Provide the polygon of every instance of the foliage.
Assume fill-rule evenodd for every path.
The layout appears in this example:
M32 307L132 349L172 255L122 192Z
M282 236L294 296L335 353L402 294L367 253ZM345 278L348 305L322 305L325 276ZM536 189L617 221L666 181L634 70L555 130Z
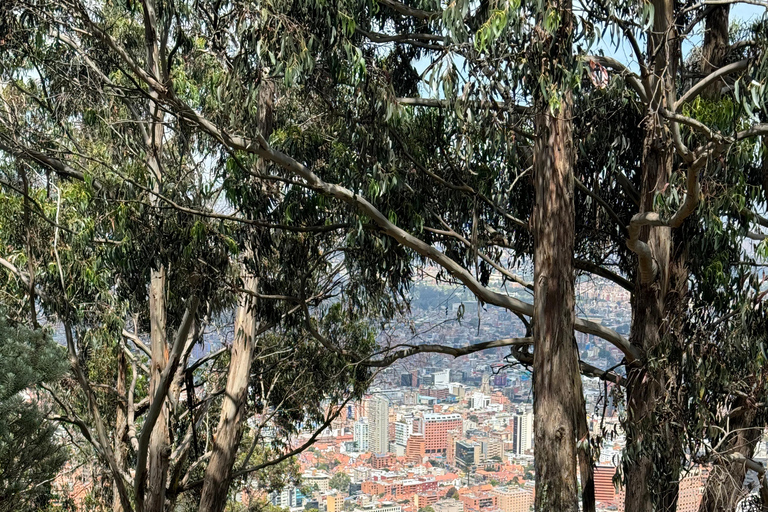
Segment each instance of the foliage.
M0 510L7 512L44 509L51 496L51 481L61 468L68 457L67 450L58 438L56 424L46 419L49 407L41 397L41 386L55 382L63 376L66 370L66 360L63 356L63 350L51 338L49 332L11 325L0 310L0 422Z
M339 471L334 474L330 480L329 485L330 487L344 492L348 492L351 481L351 478L345 472Z

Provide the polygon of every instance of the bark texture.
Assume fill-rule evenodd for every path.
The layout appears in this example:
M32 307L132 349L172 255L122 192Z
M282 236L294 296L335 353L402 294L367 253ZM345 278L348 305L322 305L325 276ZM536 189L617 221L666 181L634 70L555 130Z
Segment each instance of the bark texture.
M744 497L745 489L743 485L747 469L743 461L724 461L713 466L708 477L698 512L733 512L739 500ZM757 410L752 408L730 422L730 429L736 433L722 455L726 457L735 453L739 453L751 459L762 435L763 429L754 425ZM745 406L745 400L741 400L742 404L737 405Z
M723 66L727 55L729 43L729 5L714 5L706 18L704 38L701 59L701 71L705 76ZM724 82L717 80L702 92L702 96L708 99L717 99Z
M574 285L573 256L575 223L573 169L575 156L572 138L572 101L570 92L563 91L558 112L551 112L547 101L539 100L537 107L533 178L535 189L535 205L532 224L534 240L534 291L535 303L533 333L534 341L534 436L536 448L536 511L554 510L569 512L578 510L576 447L578 405L582 403L577 347L573 337L574 321ZM570 59L570 1L557 4L563 16L562 27L565 37L560 44L553 44L549 57L557 60ZM553 69L545 57L543 63L544 73Z
M168 404L163 404L160 414L149 439L146 501L143 500L144 496L137 496L137 509L143 506L148 512L160 512L164 510L167 473L171 448L168 420ZM167 344L165 291L166 276L164 267L151 271L150 296L151 349L150 384L149 396L155 398L157 389L161 384L161 376L166 366L168 359L168 348ZM164 395L161 400L166 401Z
M560 110L556 116L547 111L538 113L536 120L538 136L535 143L534 172L536 203L533 222L534 244L534 286L535 310L533 331L534 337L534 435L536 450L536 510L578 511L576 459L576 416L581 399L578 394L581 390L577 347L573 338L574 308L574 277L572 260L574 240L573 159L570 94L566 94Z
M626 485L625 512L672 512L676 510L680 464L677 435L663 419L663 408L676 377L662 368L649 371L647 367L630 369L627 388L628 404L628 416L625 427L627 434L627 459L624 466ZM675 82L679 43L674 22L674 2L670 0L653 0L654 12L654 31L648 42L648 54L654 56L649 79L651 94L648 114L646 118L641 167L642 176L640 213L653 212L653 196L666 188L672 175L674 151L670 137L660 123L657 112L663 108L669 109L675 103ZM638 272L631 304L633 318L630 335L630 344L646 353L657 351L664 336L670 333L668 322L670 310L676 306L682 268L680 262L673 262L673 239L671 229L665 226L643 226L638 239L647 245L655 265L655 275L650 279Z
M575 155L572 124L573 106L566 70L573 68L573 25L571 0L553 0L545 4L537 20L534 49L542 77L551 82L550 97L540 93L535 99L535 130L537 135L534 142L533 175L535 203L531 225L534 242L534 300L533 323L534 353L533 361L534 429L536 480L535 510L543 511L575 512L579 510L577 471L577 453L578 415L584 414L578 350L574 337L575 311L573 254L575 231L574 183ZM553 10L558 14L559 24L553 33L547 32L544 20Z
M253 309L255 300L252 295L246 293L241 296L236 313L235 324L236 335L231 350L231 358L220 418L216 432L212 455L206 470L199 508L200 512L222 512L226 505L232 469L241 439L251 364L253 355L256 320ZM245 279L244 287L247 292L257 292L257 278L250 276Z

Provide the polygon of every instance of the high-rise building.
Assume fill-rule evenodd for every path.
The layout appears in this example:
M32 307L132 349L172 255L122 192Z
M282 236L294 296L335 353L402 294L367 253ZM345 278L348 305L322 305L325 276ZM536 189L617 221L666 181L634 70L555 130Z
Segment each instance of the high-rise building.
M413 375L410 373L403 373L400 377L400 386L403 387L414 387L413 380Z
M513 453L517 455L521 455L525 453L533 447L533 414L529 411L517 414L513 418Z
M357 451L366 452L369 450L370 436L370 432L368 420L364 418L354 423L353 439L356 445Z
M369 446L369 450L375 453L387 453L389 450L389 402L387 398L383 396L376 396L369 402L369 431L370 435Z
M493 385L496 387L506 387L508 383L508 377L506 373L499 373L499 374L493 376Z
M413 421L403 420L394 423L395 431L395 444L403 447L407 446L407 441L410 436L413 432Z
M483 375L482 378L482 383L480 388L480 392L484 394L489 395L491 391L490 384L490 375Z
M446 461L452 465L456 463L456 443L461 437L460 431L452 430L447 432L447 440Z
M481 392L474 392L470 399L470 408L474 410L484 410L489 406L491 402L491 397Z
M597 502L606 504L615 502L617 499L618 492L613 481L616 472L616 468L612 466L602 465L597 465L594 469L595 498Z
M480 463L481 457L481 444L474 441L468 440L461 440L456 442L455 447L455 459L457 464L465 468L467 468Z
M425 448L427 454L436 454L445 455L447 451L448 439L448 432L452 430L463 431L463 420L460 414L455 413L449 414L444 414L426 413L423 417L423 431L426 443Z

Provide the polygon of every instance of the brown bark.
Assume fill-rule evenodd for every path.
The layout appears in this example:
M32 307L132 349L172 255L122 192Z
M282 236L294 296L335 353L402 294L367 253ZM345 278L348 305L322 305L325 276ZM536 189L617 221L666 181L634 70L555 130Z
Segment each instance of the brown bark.
M148 451L148 468L146 488L146 502L142 493L137 493L137 510L140 511L142 507L149 512L161 512L164 508L167 473L170 451L170 433L168 423L168 405L164 404L150 436ZM162 380L161 376L166 366L168 359L165 289L166 278L165 269L162 265L160 268L151 272L150 292L149 296L151 353L150 382L149 395L153 401ZM160 399L165 401L165 395ZM143 487L140 483L139 488Z
M711 7L711 10L706 18L705 32L701 58L701 70L703 75L707 75L721 67L725 63L725 59L729 44L729 5L716 5ZM719 96L723 83L719 79L714 82L701 93L703 97L709 99L715 99Z
M547 97L537 97L535 122L537 135L534 144L533 173L535 204L531 226L534 240L534 308L533 317L534 441L536 448L536 488L535 509L541 511L557 510L564 512L578 511L576 454L577 416L582 401L578 349L573 337L575 316L574 278L573 259L575 223L574 194L574 173L575 154L572 139L572 99L570 91L566 89L562 69L568 69L572 60L572 17L570 0L555 0L545 7L559 11L561 18L556 34L548 34L543 27L544 11L539 17L536 29L537 45L546 49L544 54L536 55L540 60L541 74L551 80L559 97L559 106L555 111Z
M120 346L119 349L117 365L117 377L116 388L119 399L116 414L114 441L114 451L115 461L117 465L121 470L125 470L127 447L125 440L127 433L127 409L124 400L127 396L126 387L127 363L125 354ZM125 512L120 499L120 495L116 484L113 489L113 512Z
M244 287L246 292L242 295L236 312L235 325L235 337L231 351L231 358L220 418L216 432L212 454L205 474L201 498L198 510L202 512L222 512L226 505L232 469L241 439L250 371L253 354L256 320L253 309L255 299L248 292L257 292L257 279L251 275L245 278Z
M629 457L624 466L626 485L625 512L672 512L676 509L680 463L677 449L678 441L668 424L657 417L670 391L666 388L674 382L674 376L662 370L651 373L645 368L630 369L627 388L628 404L628 416L625 426ZM672 174L674 150L669 136L659 122L658 109L674 106L676 67L679 43L674 24L674 2L670 0L654 0L654 30L648 42L650 55L655 56L650 77L651 93L641 165L642 178L640 212L653 212L653 196L666 187ZM643 226L638 239L647 245L655 265L655 276L649 280L638 272L631 304L633 320L630 335L630 344L647 353L652 353L669 333L668 316L675 295L670 291L679 284L679 264L673 261L673 243L671 229L665 226Z
M708 478L698 512L734 512L738 501L745 495L743 484L747 469L743 461L725 461L713 465ZM754 425L757 409L751 408L744 413L730 421L730 429L735 432L733 439L721 454L725 457L734 453L739 453L748 459L752 457L762 435L763 429ZM746 406L745 400L740 400L737 406Z
M578 511L576 460L576 416L580 397L576 395L581 390L577 347L573 339L574 307L574 277L572 260L574 241L573 164L574 158L571 123L571 99L569 93L564 93L561 109L554 115L548 111L546 106L536 115L537 137L535 142L534 173L536 203L533 222L534 246L534 293L535 301L534 324L534 435L536 450L536 510Z

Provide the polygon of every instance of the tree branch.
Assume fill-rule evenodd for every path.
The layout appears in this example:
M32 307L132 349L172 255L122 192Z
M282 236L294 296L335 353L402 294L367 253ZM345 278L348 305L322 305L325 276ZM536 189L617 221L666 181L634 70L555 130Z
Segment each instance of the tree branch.
M739 61L726 65L714 71L695 84L680 98L674 103L674 111L679 111L682 106L695 98L712 83L722 77L747 69L752 59L744 59ZM706 3L711 4L711 2Z
M147 456L150 437L159 416L173 377L179 364L184 347L191 327L193 323L199 300L195 295L190 299L175 338L168 361L160 377L160 383L151 401L149 410L140 434L137 458L136 475L134 484L137 490L145 478L147 470Z

